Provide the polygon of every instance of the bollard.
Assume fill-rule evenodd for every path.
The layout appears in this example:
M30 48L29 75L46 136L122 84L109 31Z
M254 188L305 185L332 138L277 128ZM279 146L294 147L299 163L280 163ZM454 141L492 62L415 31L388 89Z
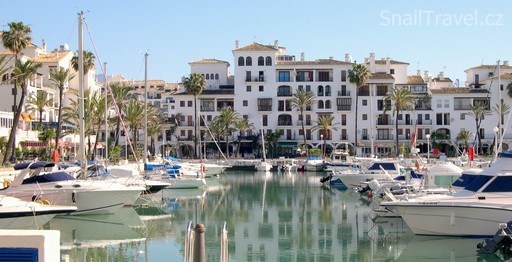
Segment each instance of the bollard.
M204 262L206 261L205 240L205 236L204 234L205 230L205 226L202 224L196 224L195 228L194 229L195 234L194 239L194 251L192 255L193 260L191 261L196 262Z

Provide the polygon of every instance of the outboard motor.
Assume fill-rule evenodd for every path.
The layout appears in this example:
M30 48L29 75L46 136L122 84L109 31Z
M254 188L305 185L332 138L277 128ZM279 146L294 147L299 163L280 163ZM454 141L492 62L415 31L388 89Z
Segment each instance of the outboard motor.
M332 180L330 179L334 176L333 175L331 172L330 174L326 176L321 178L320 181L322 183L324 183L330 180Z
M503 253L510 254L512 253L512 232L511 228L512 224L512 220L507 223L503 223L499 225L500 229L496 233L493 238L487 239L483 242L477 244L477 248L478 248L477 252L480 254L494 254L497 250L501 250Z
M368 184L369 188L373 191L377 191L381 186L378 180L373 179L368 182Z

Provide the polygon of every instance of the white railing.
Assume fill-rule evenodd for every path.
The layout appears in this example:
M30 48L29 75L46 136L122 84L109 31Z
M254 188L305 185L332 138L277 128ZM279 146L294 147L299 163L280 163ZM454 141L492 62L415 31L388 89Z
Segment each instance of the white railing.
M184 262L188 262L192 261L193 257L194 249L194 231L192 228L192 221L189 221L187 226L185 239L184 252Z
M220 246L220 262L227 262L229 261L228 244L228 238L227 223L224 221L222 226Z

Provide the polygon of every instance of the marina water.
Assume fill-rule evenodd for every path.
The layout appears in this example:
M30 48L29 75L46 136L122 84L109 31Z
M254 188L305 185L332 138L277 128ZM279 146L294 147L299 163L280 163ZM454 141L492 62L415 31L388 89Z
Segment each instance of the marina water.
M208 181L208 189L167 190L146 197L143 205L133 208L125 208L115 215L91 216L67 216L55 218L46 225L46 229L57 229L61 231L61 261L183 261L187 222L202 223L206 226L206 261L220 261L221 226L223 222L227 222L230 261L503 261L508 258L500 254L481 256L476 255L476 245L483 239L450 238L415 236L410 232L401 218L378 218L374 222L370 200L353 191L321 185L319 181L323 173L298 173L230 171Z

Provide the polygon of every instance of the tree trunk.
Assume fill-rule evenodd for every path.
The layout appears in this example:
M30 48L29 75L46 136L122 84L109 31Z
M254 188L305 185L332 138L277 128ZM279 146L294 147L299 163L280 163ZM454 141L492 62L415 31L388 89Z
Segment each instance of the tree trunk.
M226 142L226 157L228 158L230 157L229 152L229 136L227 135L225 136Z
M58 142L60 137L62 121L62 109L63 91L63 87L59 87L59 101L58 116L58 120L56 134L55 141L56 139L56 145L55 147L57 150L58 146Z
M42 120L43 110L39 110L39 128L41 132L43 130L42 125Z
M9 138L6 147L6 149L2 164L4 164L8 162L9 158L14 150L14 140L18 126L19 121L21 114L21 110L24 104L26 96L26 88L23 83L22 86L22 91L20 99L20 101L17 106L15 115L14 116L12 128L11 127Z
M240 134L238 137L238 144L237 149L236 156L238 159L240 154L241 141Z
M395 127L395 134L396 132L395 137L396 141L395 150L395 156L398 156L399 154L399 145L398 128L398 119L399 111L398 108L396 112Z
M198 156L197 151L197 141L198 143L197 135L197 101L196 94L194 94L194 158L196 158L196 160ZM199 153L201 154L200 150Z
M306 152L306 158L309 155L308 150L306 135L305 124L304 125L305 120L304 115L304 110L301 106L300 111L301 117L302 119L301 124L303 132L303 143L304 149Z
M114 146L118 146L119 142L120 134L120 129L121 125L120 118L121 116L118 115L118 117L116 127L116 134L115 138L116 137ZM127 135L126 133L125 135Z

